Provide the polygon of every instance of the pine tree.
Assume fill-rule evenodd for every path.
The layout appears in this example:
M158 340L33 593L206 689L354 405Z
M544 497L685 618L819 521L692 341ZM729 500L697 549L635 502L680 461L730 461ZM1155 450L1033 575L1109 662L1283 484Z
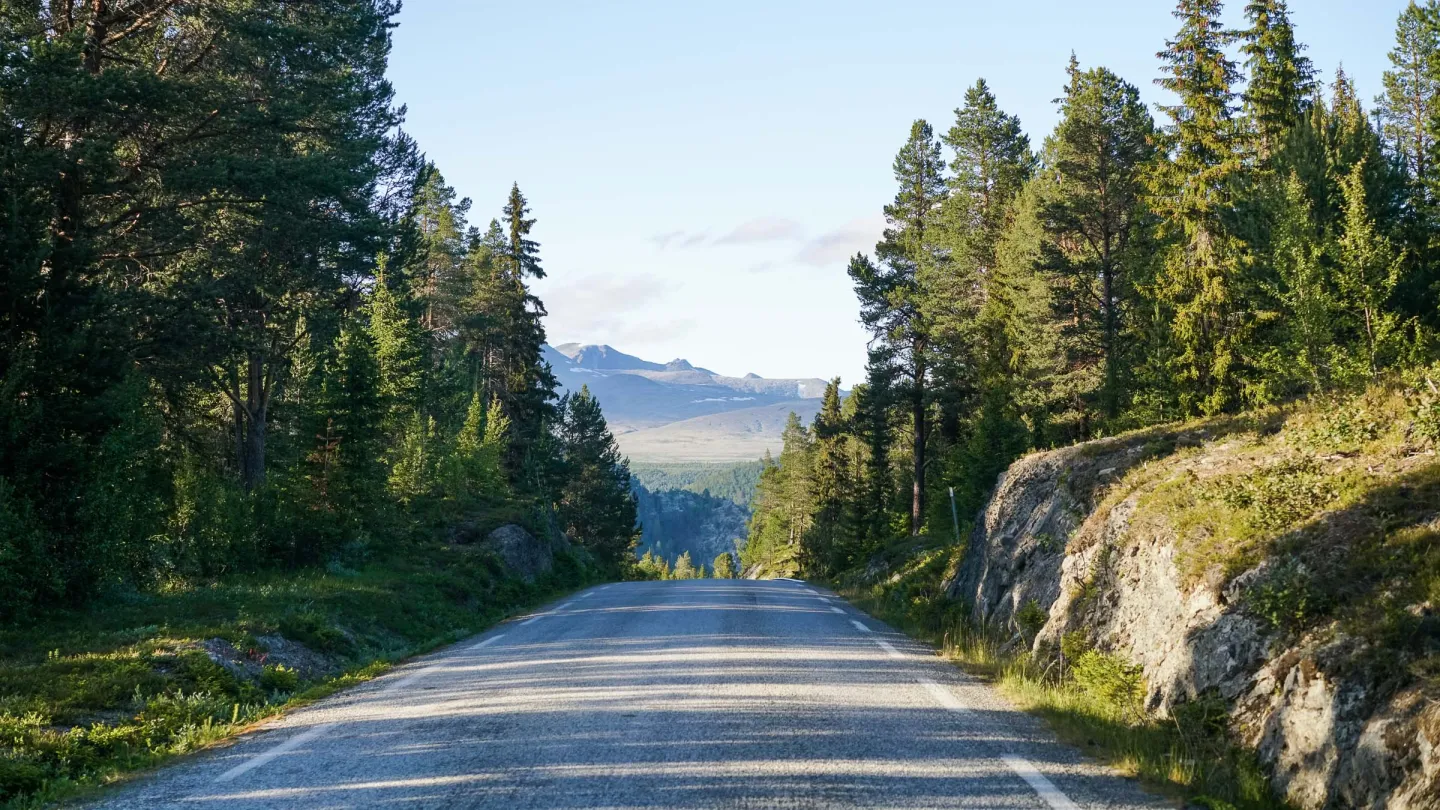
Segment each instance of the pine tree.
M471 204L468 198L457 200L455 190L446 184L442 175L433 163L426 163L417 180L418 187L414 197L408 223L416 229L419 243L415 265L412 275L415 295L419 302L420 324L428 333L447 332L453 329L459 315L459 301L468 291L464 253L465 218Z
M1249 0L1244 11L1251 26L1244 33L1243 51L1250 77L1243 96L1244 108L1255 134L1260 159L1265 160L1284 142L1287 131L1299 121L1318 87L1312 62L1302 54L1304 47L1296 41L1285 0Z
M1411 0L1397 20L1396 45L1388 54L1392 69L1383 74L1384 93L1377 99L1379 115L1383 123L1383 133L1393 152L1406 167L1412 186L1411 198L1414 209L1428 217L1435 198L1434 164L1436 145L1436 128L1440 121L1440 7L1432 0L1419 4Z
M968 283L974 283L994 266L995 246L1004 223L1006 209L1034 169L1035 161L1018 118L1002 111L983 78L966 91L964 105L955 110L956 121L941 140L955 152L950 165L952 174L948 182L949 193L944 203L944 221L952 262L958 263L962 269L956 270Z
M1014 199L1034 169L1035 159L1017 118L1002 111L983 78L966 92L964 105L955 111L956 121L942 140L954 151L947 196L941 212L945 261L931 264L921 273L922 310L932 330L934 397L939 406L937 427L946 447L959 442L963 415L974 407L974 394L984 383L981 377L1003 375L1006 353L1000 310L993 296L995 250Z
M1144 280L1152 250L1152 218L1144 199L1144 175L1155 158L1153 123L1135 88L1103 67L1081 72L1072 56L1070 85L1060 103L1061 122L1045 144L1045 177L1037 188L1039 217L1049 241L1042 253L1046 271L1053 274L1056 314L1064 324L1068 369L1087 376L1093 368L1100 370L1098 383L1078 385L1073 391L1082 425L1080 436L1089 434L1087 410L1096 405L1106 419L1116 419L1128 393L1129 341L1124 339L1129 315L1137 299L1136 284Z
M913 486L911 516L911 533L919 534L924 518L926 447L929 436L929 377L934 354L930 325L923 310L922 276L940 260L933 220L944 196L943 164L939 146L929 125L922 120L913 123L908 141L896 157L893 169L899 189L893 202L884 209L888 227L876 249L877 263L860 254L851 260L848 270L861 305L861 320L882 348L872 356L872 365L878 361L894 368L885 374L893 379L903 377L905 381L890 388L908 401L912 428Z

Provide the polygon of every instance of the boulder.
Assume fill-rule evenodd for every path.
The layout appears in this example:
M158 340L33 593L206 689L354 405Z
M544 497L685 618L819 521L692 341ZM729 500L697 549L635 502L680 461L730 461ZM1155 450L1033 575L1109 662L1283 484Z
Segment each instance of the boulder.
M481 545L495 553L509 571L527 581L532 581L537 577L550 571L554 562L554 551L550 543L538 540L522 527L514 524L506 524L490 532L485 538Z

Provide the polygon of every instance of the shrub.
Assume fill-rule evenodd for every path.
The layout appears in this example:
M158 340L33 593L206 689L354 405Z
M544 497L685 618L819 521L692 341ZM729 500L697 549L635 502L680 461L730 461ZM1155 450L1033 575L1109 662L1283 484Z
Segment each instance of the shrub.
M298 688L300 680L298 671L280 664L264 666L260 676L260 687L269 692L289 693L294 691Z
M1249 611L1273 628L1288 632L1294 632L1328 609L1328 600L1322 590L1318 588L1309 570L1301 562L1290 560L1275 567L1266 578L1245 595L1245 604Z
M1027 641L1033 641L1048 620L1048 614L1035 599L1030 599L1015 612L1014 620L1018 630Z
M1090 650L1077 657L1072 668L1072 678L1079 688L1121 717L1131 718L1140 716L1145 688L1141 667L1128 663L1118 656Z

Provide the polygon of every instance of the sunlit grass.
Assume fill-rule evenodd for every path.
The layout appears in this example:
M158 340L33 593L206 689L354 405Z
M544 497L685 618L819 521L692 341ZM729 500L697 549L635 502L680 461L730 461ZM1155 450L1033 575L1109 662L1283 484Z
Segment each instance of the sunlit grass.
M1266 778L1252 755L1228 740L1218 708L1201 704L1185 716L1160 719L1146 714L1131 702L1116 699L1112 690L1082 688L1071 673L1051 662L1041 665L1027 651L972 626L955 601L924 596L894 598L899 593L938 593L938 582L926 584L901 578L873 588L840 588L841 593L867 612L940 649L943 656L968 672L993 684L1016 708L1042 717L1061 739L1080 748L1087 755L1161 793L1213 808L1242 808L1246 810L1281 810L1290 806L1271 795ZM936 575L936 565L912 567L912 576Z
M116 594L87 611L51 615L35 625L0 630L0 808L34 808L123 778L128 773L213 744L288 709L383 674L393 662L481 631L517 610L584 583L589 575L564 554L557 557L557 571L532 585L505 577L494 559L465 548L414 543L356 570L274 572L214 583L191 583L154 592ZM267 666L259 679L238 678L205 655L198 642L221 638L243 651L257 646L257 637L270 633L303 643L333 663L334 674L305 680L286 668Z

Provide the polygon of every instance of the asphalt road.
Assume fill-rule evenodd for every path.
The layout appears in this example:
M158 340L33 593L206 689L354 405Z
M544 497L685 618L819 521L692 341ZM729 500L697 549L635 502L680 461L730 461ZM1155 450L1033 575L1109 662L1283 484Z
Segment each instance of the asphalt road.
M522 808L861 807L928 808L1131 808L1168 806L1055 741L1035 718L1011 710L986 687L827 592L798 582L697 581L598 586L397 669L384 677L287 716L263 730L107 793L94 807L336 808L361 806Z

